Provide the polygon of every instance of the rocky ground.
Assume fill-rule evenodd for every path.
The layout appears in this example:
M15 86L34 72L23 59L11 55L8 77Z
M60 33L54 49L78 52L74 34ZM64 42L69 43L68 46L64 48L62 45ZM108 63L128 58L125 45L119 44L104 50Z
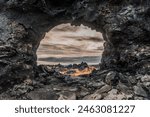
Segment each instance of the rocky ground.
M76 64L65 66L58 64L60 65L42 65L38 66L38 72L36 78L37 79L27 79L25 80L21 83L15 84L12 88L11 86L6 90L1 90L0 99L16 99L47 100L145 100L150 99L150 76L148 75L142 75L132 76L131 74L127 73L119 73L115 71L107 70L100 71L99 65L95 66L89 66L85 63L80 63L82 64ZM81 75L73 75L78 70L82 72L86 70L84 69L90 69L91 71L90 70L87 74L85 73L81 73ZM92 71L90 68L93 68ZM65 71L65 73L63 72L61 71Z

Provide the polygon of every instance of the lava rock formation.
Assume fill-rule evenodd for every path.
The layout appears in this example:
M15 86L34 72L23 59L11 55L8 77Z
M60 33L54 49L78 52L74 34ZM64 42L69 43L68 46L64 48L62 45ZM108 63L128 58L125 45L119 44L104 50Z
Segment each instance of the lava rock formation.
M46 32L55 26L62 23L70 23L74 25L84 24L98 31L102 32L104 39L105 39L104 50L101 63L100 70L109 70L114 71L120 73L127 73L133 76L146 75L150 76L150 4L148 0L82 0L50 0L52 1L46 0L1 0L0 3L0 83L1 87L6 87L6 85L10 85L21 82L26 79L35 79L37 71L37 66L36 62L37 58L36 53L38 47ZM138 89L135 85L135 93L138 94Z

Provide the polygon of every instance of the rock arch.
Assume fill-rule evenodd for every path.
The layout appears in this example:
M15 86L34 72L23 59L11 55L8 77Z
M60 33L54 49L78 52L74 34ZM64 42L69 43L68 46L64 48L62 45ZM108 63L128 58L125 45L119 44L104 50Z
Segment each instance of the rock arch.
M87 25L103 33L103 36L106 42L104 45L105 48L102 59L101 69L111 69L117 71L127 72L135 74L143 74L150 73L150 54L149 56L150 48L150 9L149 4L146 0L140 1L142 0L128 0L130 1L124 0L83 0L65 0L61 1L59 0L50 1L46 0L20 0L2 0L0 3L0 84L5 84L7 81L14 80L30 78L34 78L34 74L36 70L36 51L38 47L41 40L46 32L58 24L63 23L67 23L69 22L75 25L82 24Z

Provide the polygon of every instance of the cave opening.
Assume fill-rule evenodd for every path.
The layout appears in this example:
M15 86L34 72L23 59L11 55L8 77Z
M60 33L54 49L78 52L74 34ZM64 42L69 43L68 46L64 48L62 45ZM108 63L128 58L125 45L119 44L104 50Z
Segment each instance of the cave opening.
M85 62L90 65L97 65L100 63L102 54L104 49L103 47L104 41L102 35L102 33L95 31L97 30L92 30L92 29L82 24L79 26L74 26L69 23L65 23L67 24L62 24L58 25L53 28L48 32L46 34L44 38L40 43L39 47L37 51L37 64L40 65L40 64L47 65L61 64L64 65L75 64L79 64L83 62Z
M145 100L150 99L150 40L150 6L147 0L91 0L50 0L52 1L44 0L32 0L34 1L26 0L1 0L0 3L0 72L0 99L24 99L22 100L28 99L45 100L68 99L99 100L103 99L126 100L139 99ZM76 30L76 28L63 28L66 30L58 29L56 25L69 22L73 25L85 24L103 33L104 41L105 39L104 51L98 45L103 45L102 41L98 41L97 37L91 37L92 32L84 33L80 30ZM93 70L93 68L84 69L88 64L78 64L74 66L71 64L76 63L86 62L89 64L91 63L82 58L88 55L90 60L91 60L94 55L99 57L96 62L97 64L101 61L100 69L96 70L90 74L86 75L88 70ZM74 57L82 57L79 61L75 61ZM87 35L77 36L77 34L82 34L89 34L90 40ZM47 39L43 39L46 31L47 32L52 29L45 37ZM80 69L83 73L82 76L76 67ZM73 66L66 66L60 64L70 64ZM64 68L75 68L68 71ZM69 32L70 35L61 36ZM51 38L47 41L48 37L50 33ZM85 42L89 42L87 46ZM95 51L88 50L90 48ZM100 58L102 52L102 59ZM38 52L36 51L39 46ZM47 65L41 65L43 64L49 64ZM49 65L51 64L57 64L55 65Z

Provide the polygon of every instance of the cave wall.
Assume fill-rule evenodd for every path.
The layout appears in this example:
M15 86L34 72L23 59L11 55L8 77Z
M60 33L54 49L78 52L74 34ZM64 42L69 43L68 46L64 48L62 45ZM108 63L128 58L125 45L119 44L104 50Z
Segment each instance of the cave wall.
M56 0L20 0L2 0L0 3L0 69L0 84L4 84L11 80L22 80L28 78L34 78L36 70L36 51L38 47L46 32L55 26L61 23L70 23L74 25L80 25L81 23L99 31L103 33L103 36L105 40L104 48L104 52L102 58L101 69L110 69L121 72L129 72L134 74L138 73L145 74L150 72L150 18L150 8L148 0L110 0L62 0L64 1Z
M113 5L109 7L110 13L106 14L104 18L105 23L103 24L104 35L106 42L104 45L105 49L102 60L102 65L106 70L106 68L110 69L114 69L118 71L129 72L135 74L143 74L150 73L150 54L149 56L150 50L150 5L148 1L146 0L137 0L132 2L132 1L128 2L124 1L125 2L118 3L118 6Z

